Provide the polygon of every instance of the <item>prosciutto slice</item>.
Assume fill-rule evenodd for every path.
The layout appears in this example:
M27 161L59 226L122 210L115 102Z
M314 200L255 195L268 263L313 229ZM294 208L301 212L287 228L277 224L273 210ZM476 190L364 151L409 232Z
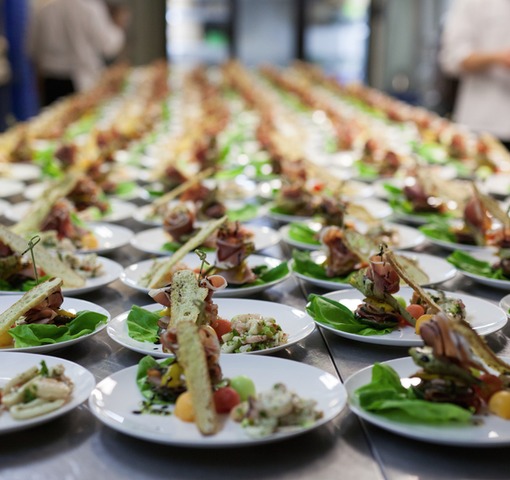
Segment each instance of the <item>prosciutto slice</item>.
M183 236L186 236L192 234L194 230L195 213L184 204L179 204L179 205L169 210L165 215L163 221L163 229L177 242L181 242Z
M53 323L53 321L58 315L57 311L63 303L63 296L60 290L51 294L38 305L28 311L25 315L25 323L31 323L46 324Z
M342 229L336 226L331 226L323 229L321 233L321 242L324 246L327 252L326 267L326 275L329 277L345 276L352 272L360 261L359 257L348 248L344 241L344 237Z
M374 292L378 297L384 294L393 294L398 292L400 288L400 278L391 264L385 259L384 254L380 255L375 255L370 258L370 263L366 273L367 278L373 281L374 285Z

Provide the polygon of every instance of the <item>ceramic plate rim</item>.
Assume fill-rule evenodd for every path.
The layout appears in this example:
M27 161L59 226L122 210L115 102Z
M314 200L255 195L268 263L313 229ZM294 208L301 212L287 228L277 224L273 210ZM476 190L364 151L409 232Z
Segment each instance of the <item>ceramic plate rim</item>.
M237 428L233 438L222 438L222 431L214 436L201 436L198 431L192 433L193 438L174 438L156 434L147 427L148 431L136 427L136 423L115 421L114 417L126 419L121 413L105 408L103 399L100 393L106 382L116 381L113 391L123 382L132 377L128 392L133 400L133 408L137 407L137 402L142 399L134 381L137 365L132 366L115 373L98 383L89 397L89 407L93 414L103 423L109 427L128 435L148 441L163 444L199 448L217 448L249 446L282 440L296 436L315 429L331 421L345 408L347 401L347 395L342 383L337 377L314 366L281 358L269 356L260 357L245 355L238 356L223 356L220 361L221 365L227 376L232 372L237 375L241 373L240 369L252 370L256 366L255 375L247 372L253 379L256 385L260 385L261 381L257 374L261 369L269 373L269 377L272 384L279 380L275 379L283 371L288 375L290 370L295 376L299 371L303 377L310 375L310 379L305 382L309 387L319 381L322 386L331 381L329 389L325 387L320 397L312 397L308 394L302 392L305 385L298 385L295 381L289 385L290 389L308 398L314 398L324 405L318 405L324 412L324 416L312 425L304 428L276 434L266 437L254 439L242 434L241 427ZM175 416L159 417L171 421L175 420ZM187 427L180 423L176 425L182 430ZM262 384L270 382L266 378ZM196 428L194 424L190 424L190 428ZM98 403L102 403L103 407L99 408ZM138 392L136 398L134 392ZM141 416L135 416L136 420Z
M373 365L370 365L352 374L346 379L345 384L348 395L348 402L350 410L364 420L385 430L406 437L426 442L446 445L487 447L507 445L510 444L510 424L507 420L495 418L495 421L507 422L508 426L508 434L502 439L498 436L484 438L483 440L473 441L468 440L470 437L465 435L465 428L471 428L475 430L476 426L467 426L461 425L456 428L455 426L442 428L418 424L409 425L403 422L393 421L364 410L360 408L354 397L354 392L361 380L368 376L367 384L368 383ZM410 370L413 366L416 370L416 366L411 357L402 357L379 363L390 365L398 372ZM448 430L458 430L457 437L453 436L445 437L440 434Z
M147 248L142 248L143 246L139 245L139 241L144 235L159 234L164 233L163 227L154 227L152 228L146 229L136 233L130 240L130 245L137 250L148 254L163 256L171 256L175 252L166 251L161 248L163 243L159 249ZM265 243L259 241L258 246L255 242L255 247L256 251L261 251L278 245L281 240L281 234L276 230L268 226L262 225L253 225L251 224L246 226L247 229L251 229L255 234L255 236L259 235L259 239L263 235L271 235L268 237L272 240Z
M220 317L222 305L232 302L238 302L248 304L262 304L259 308L265 307L267 310L271 306L278 309L287 310L289 315L293 315L295 320L299 316L291 311L296 311L302 314L303 325L301 325L301 331L286 343L281 345L264 350L244 353L251 355L261 355L270 354L282 350L303 340L311 334L312 334L316 327L315 323L306 311L284 304L275 304L274 302L252 299L228 298L218 298L213 301L218 305ZM173 354L164 353L160 348L149 350L149 345L154 345L147 342L139 342L133 339L132 341L140 344L140 348L135 344L130 344L124 341L122 336L118 333L118 328L124 329L130 309L116 316L108 323L107 332L111 339L123 346L129 349L145 355L151 355L155 357L162 358L173 357ZM154 303L140 307L147 310L154 311L163 308L160 304ZM222 355L239 355L243 353L228 353L222 352ZM258 307L245 307L248 308L256 308ZM281 323L278 319L276 323ZM305 324L304 320L309 320ZM147 348L143 348L146 344Z
M446 275L442 279L420 284L422 286L436 285L450 280L456 276L458 270L455 267L439 257L425 253L403 250L405 251L395 251L400 255L412 258L413 256L419 260L422 259L421 262L432 261L440 263L444 262L445 266L449 266L449 270ZM289 269L292 274L304 281L325 289L332 289L341 290L354 288L348 283L343 283L325 280L317 279L295 271L294 266L294 259L289 259ZM421 263L422 267L425 263Z
M106 286L119 278L119 276L123 269L122 265L115 261L106 257L98 256L97 259L100 262L104 269L105 273L97 277L91 278L87 278L84 286L72 288L63 287L62 291L65 296L81 295L82 294L93 291L102 287ZM6 291L0 290L0 295L19 294L19 291ZM89 284L92 280L96 281L99 283ZM85 254L78 254L81 256Z
M18 348L14 347L4 348L6 347L0 347L0 352L14 352L31 353L48 352L62 349L81 342L105 329L111 318L110 313L104 308L92 302L71 297L65 297L61 308L68 309L76 309L77 311L90 310L102 314L106 316L106 321L103 323L98 325L93 332L71 340L44 345ZM0 303L5 303L6 305L10 305L15 301L23 296L19 294L1 295L0 298ZM10 298L13 302L7 303ZM1 312L4 308L0 308Z
M261 285L250 286L239 288L227 288L215 292L215 298L232 297L241 297L259 292L272 287L290 278L291 275L290 270L284 277ZM146 294L151 289L141 286L129 278L129 271L134 269L134 267L142 268L149 265L158 260L165 259L165 257L145 260L132 264L127 267L120 273L119 278L125 285L138 291ZM258 265L264 262L274 262L285 263L285 260L281 260L275 257L253 254L248 257L248 263L252 265ZM182 260L183 263L190 261L196 262L197 256L192 253L188 253Z
M33 364L38 364L43 360L47 362L48 366L52 366L60 363L66 367L66 375L69 375L74 381L75 387L70 401L58 409L45 415L22 421L10 427L0 427L0 435L20 430L24 430L50 421L67 413L79 406L88 399L96 384L93 374L86 368L74 362L61 358L52 356L33 353L21 352L8 352L0 351L0 364L5 365L5 361L1 358L14 358L18 364L21 360L26 359L28 363L33 360ZM79 378L80 391L76 392L77 378ZM71 367L73 370L73 375L68 371ZM7 416L7 411L2 414Z
M321 323L315 319L318 326L336 335L363 343L393 346L400 346L404 347L419 346L423 344L421 338L414 333L413 327L407 327L396 329L391 334L365 336L343 331L337 330L330 326ZM475 328L480 335L488 335L502 329L506 324L508 320L507 316L503 310L497 305L487 300L481 299L477 297L460 292L454 292L440 289L447 295L466 300L481 302L497 309L501 312L501 318L493 322L495 326L482 328L482 326ZM322 296L338 301L336 297L349 294L351 295L363 297L362 293L354 289L346 289L327 293ZM397 295L408 296L412 293L411 287L401 287ZM390 336L395 332L402 332L400 331L409 332L410 338L406 338L398 337L397 334ZM438 290L428 288L425 290Z

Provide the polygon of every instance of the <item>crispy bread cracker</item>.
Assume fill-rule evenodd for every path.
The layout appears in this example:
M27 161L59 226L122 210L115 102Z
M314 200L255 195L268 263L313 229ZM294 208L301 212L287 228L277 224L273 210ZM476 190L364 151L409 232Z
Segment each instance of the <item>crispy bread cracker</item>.
M67 265L62 262L57 256L52 254L39 243L33 249L34 254L37 266L39 267L48 275L61 278L63 282L63 286L69 288L78 288L85 285L85 280ZM14 233L4 226L0 225L0 241L5 244L18 254L22 254L27 248L27 243L26 239Z

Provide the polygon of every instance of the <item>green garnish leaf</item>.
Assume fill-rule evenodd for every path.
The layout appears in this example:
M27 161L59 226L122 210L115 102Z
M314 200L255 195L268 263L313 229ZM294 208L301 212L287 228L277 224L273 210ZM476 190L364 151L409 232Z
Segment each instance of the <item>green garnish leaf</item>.
M52 344L69 341L94 332L99 324L106 323L107 317L100 313L89 311L80 311L77 316L66 325L60 326L49 324L22 324L8 330L9 334L15 339L15 348L20 348Z
M308 298L308 304L305 308L312 318L318 322L338 330L365 336L374 335L382 335L387 334L394 330L393 328L376 329L361 323L350 309L340 303L328 298L314 294L310 294Z
M447 257L447 261L456 267L463 271L477 275L489 278L508 280L510 281L510 279L504 275L501 268L493 268L489 262L477 259L466 252L457 250Z
M228 210L227 213L228 219L231 221L236 221L243 222L247 221L252 220L258 216L259 206L254 204L247 204L239 209L232 210Z
M306 251L293 250L292 255L293 255L294 265L293 267L296 272L312 278L340 283L348 283L353 273L351 273L344 277L327 277L325 266L317 263L311 258L311 253Z
M320 242L317 237L318 236L318 232L307 225L303 223L294 222L289 224L289 238L295 241L311 245L320 245Z
M133 304L127 318L127 324L129 336L137 341L155 343L158 339L158 321L160 317L159 312L151 312Z
M390 366L376 363L373 367L371 382L361 387L355 391L355 395L359 402L360 407L368 411L382 415L392 420L410 423L429 423L436 424L440 423L457 422L465 423L471 419L471 412L456 405L448 403L438 403L417 399L412 389L407 389L402 386L398 373Z
M159 362L150 356L145 356L139 361L136 377L136 383L142 395L153 403L160 404L170 404L171 402L164 401L154 395L154 393L150 385L147 381L147 372L152 368L156 368L160 366L168 366L175 362L175 358L171 357Z

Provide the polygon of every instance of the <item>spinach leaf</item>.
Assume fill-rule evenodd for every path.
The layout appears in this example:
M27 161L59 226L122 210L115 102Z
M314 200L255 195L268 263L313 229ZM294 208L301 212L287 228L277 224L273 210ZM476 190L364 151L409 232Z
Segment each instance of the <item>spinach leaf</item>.
M313 294L308 297L309 304L305 308L312 318L318 322L338 330L365 336L374 335L383 335L392 332L393 328L376 329L361 323L350 309L340 303L328 298Z

